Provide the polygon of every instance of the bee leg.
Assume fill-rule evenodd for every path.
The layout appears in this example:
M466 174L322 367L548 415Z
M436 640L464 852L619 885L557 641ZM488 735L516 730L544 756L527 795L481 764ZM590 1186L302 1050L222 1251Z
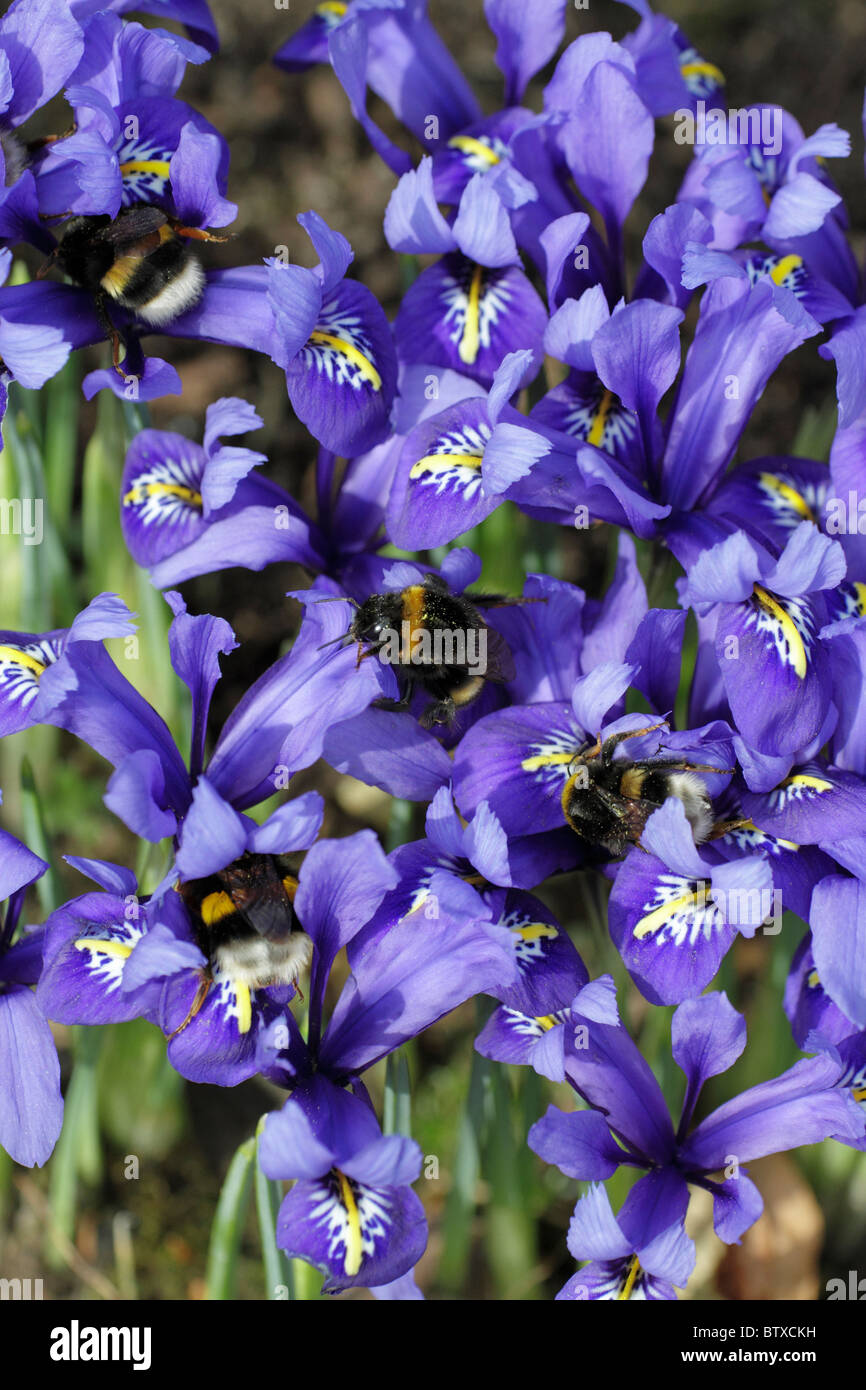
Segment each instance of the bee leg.
M190 1009L182 1024L169 1035L168 1042L180 1034L199 1013L204 1004L214 979L209 974L203 973Z
M422 728L429 729L438 724L451 724L456 716L456 706L452 697L444 697L426 708L423 712L419 721Z
M384 710L393 711L403 711L407 710L411 702L411 693L408 696L397 699L386 697L379 698L372 702L371 707Z
M653 725L633 730L621 731L607 738L601 746L600 750L603 761L609 762L615 749L621 742L642 736L659 729L667 727L666 721L661 721Z
M54 266L60 251L59 243L41 265L36 272L35 278L39 280L43 279Z
M730 832L739 829L752 829L754 828L750 820L743 818L739 818L730 820L719 821L714 824L707 838L709 840L718 839Z
M198 228L190 227L171 221L172 228L177 235L186 238L209 242L223 243L232 239L234 234L219 235Z
M123 370L120 364L121 356L121 349L125 347L120 334L109 316L105 296L97 293L94 297L94 304L98 320L107 340L112 344L112 366L124 380L127 374Z
M380 697L372 702L372 707L392 711L406 711L410 706L416 683L411 679L407 679L402 693L399 699L395 699L388 697Z

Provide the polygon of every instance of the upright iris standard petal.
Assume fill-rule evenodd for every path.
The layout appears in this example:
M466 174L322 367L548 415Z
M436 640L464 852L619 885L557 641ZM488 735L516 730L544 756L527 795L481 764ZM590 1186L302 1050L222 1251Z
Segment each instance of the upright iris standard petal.
M542 0L530 10L519 0L485 0L485 16L498 41L496 60L506 79L505 104L519 101L529 80L554 54L564 35L566 0Z
M802 308L795 312L793 296L785 313L775 304L773 287L764 281L753 285L733 279L716 280L705 292L695 337L688 354L663 462L663 495L677 507L692 507L712 485L729 461L747 419L773 371L785 355L820 330L818 324Z
M489 989L504 978L514 977L513 946L508 933L466 915L462 898L457 912L450 909L451 889L449 880L440 875L434 880L433 891L438 901L438 916L430 913L422 903L360 956L331 1019L322 1044L321 1063L333 1076L351 1075L366 1068L475 993Z

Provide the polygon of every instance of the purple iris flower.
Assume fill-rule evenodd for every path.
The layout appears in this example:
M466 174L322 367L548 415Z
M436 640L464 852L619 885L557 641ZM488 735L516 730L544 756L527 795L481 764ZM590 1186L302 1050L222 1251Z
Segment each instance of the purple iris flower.
M397 175L412 167L409 156L392 142L367 113L367 85L386 102L408 129L432 151L440 142L480 117L480 108L462 74L428 18L426 0L342 0L340 4L320 4L311 19L280 49L274 61L288 71L301 71L312 64L330 61L349 99L354 116L362 126L374 149Z
M190 338L252 349L275 359L281 350L268 297L268 268L249 266L230 270L205 272L203 294L196 305L158 329L169 337ZM105 341L105 331L96 312L92 294L71 284L41 280L0 290L0 319L7 334L13 334L18 352L35 357L46 343L52 346L51 371L41 370L43 381L60 369L68 352ZM181 392L181 380L175 368L161 358L145 356L139 339L144 325L126 310L114 309L114 319L126 343L127 353L118 370L111 368L94 370L85 377L82 390L88 399L105 387L123 399L147 400Z
M44 713L42 678L57 663L63 664L72 656L77 645L98 646L106 638L127 636L134 632L131 616L123 603L114 595L102 594L93 600L74 620L70 628L37 634L0 631L0 736L16 732L43 721Z
M298 216L319 257L319 264L311 270L272 259L268 272L268 296L277 330L274 360L285 369L289 397L296 412L324 448L345 456L356 455L382 442L388 433L390 411L396 390L397 366L388 323L374 295L363 285L343 278L354 255L347 240L312 211Z
M845 283L826 271L834 264L839 265L839 243L844 244L840 215L841 199L818 160L845 157L850 153L850 136L833 123L822 126L807 139L795 119L780 108L757 103L738 112L736 128L732 130L725 111L723 120L696 143L696 156L686 174L678 199L696 204L714 227L715 245L726 250L760 237L779 255L798 252L847 294Z
M577 469L565 470L558 456L512 468L497 484L531 516L586 526L593 520L614 520L643 536L661 535L682 563L728 532L719 520L709 527L699 509L708 506L767 381L782 358L820 328L793 291L767 277L752 283L735 262L705 292L672 407L662 424L658 407L680 373L682 312L689 298L679 283L687 247L710 233L704 218L693 208L656 221L645 239L645 255L654 275L644 277L644 289L669 299L639 298L610 310L603 288L595 284L559 304L545 332L545 349L569 366L571 375L538 403L530 416L534 427L552 440L577 441ZM573 235L566 227L551 243L550 283L555 287Z
M42 966L43 930L23 931L15 938L27 889L47 870L48 865L7 832L0 830L0 901L6 904L0 927L0 1073L4 1079L0 1092L0 1144L14 1161L25 1166L43 1165L51 1154L62 1126L63 1102L60 1091L60 1065L51 1031L30 987L37 982Z
M672 1055L687 1079L682 1113L675 1131L659 1084L617 1016L613 982L607 977L586 987L574 1000L565 1022L548 1034L551 1044L545 1057L546 1074L566 1078L590 1108L566 1114L554 1107L530 1130L529 1147L570 1176L594 1181L607 1179L622 1164L649 1171L632 1189L632 1203L652 1192L656 1200L641 1202L648 1228L629 1232L634 1246L648 1244L666 1229L681 1229L689 1185L702 1187L713 1195L715 1232L725 1243L735 1243L762 1213L761 1195L742 1166L751 1160L833 1136L858 1142L864 1136L864 1114L849 1088L839 1084L839 1062L826 1054L802 1060L776 1078L753 1086L704 1117L693 1130L690 1126L701 1089L709 1078L727 1071L742 1053L746 1042L745 1022L720 991L680 1004L672 1019ZM493 1020L479 1042L487 1056L497 1056L498 1044Z
M60 328L47 324L36 326L7 319L5 315L2 294L0 290L0 424L5 416L8 398L8 386L13 379L26 389L38 389L64 366L71 349ZM0 280L5 282L12 268L12 252L5 248L0 250Z
M197 228L226 225L235 218L237 207L224 199L229 159L227 145L212 125L186 103L174 97L188 61L203 62L208 52L172 35L123 21L116 14L98 13L85 23L85 52L66 95L74 113L75 133L47 144L33 162L40 215L64 218L74 214L116 216L121 208L143 203L157 205L185 225Z
M795 1041L803 1049L810 1035L820 1036L830 1043L837 1043L857 1033L857 1025L845 1016L824 988L816 968L811 933L807 932L794 955L785 988L784 1005Z
M591 1184L585 1196L577 1201L569 1226L566 1245L576 1260L588 1262L556 1294L557 1301L629 1300L636 1301L676 1300L675 1285L684 1289L696 1262L694 1244L678 1220L671 1221L675 1208L657 1200L665 1195L663 1181L656 1182L652 1188L638 1186L626 1200L618 1216L614 1216L606 1190L599 1184ZM683 1216L687 1204L681 1197Z
M172 432L145 429L137 433L127 452L121 485L121 523L128 548L136 562L149 568L158 587L176 584L192 576L238 565L257 570L277 560L290 560L312 568L323 568L322 545L317 530L286 491L253 471L267 457L250 449L222 443L223 437L259 428L263 422L250 405L237 398L222 398L208 407L202 446Z
M0 732L14 732L44 721L66 729L88 744L115 767L104 801L137 834L154 841L178 834L205 764L207 722L212 693L220 677L219 657L237 646L231 628L222 618L188 614L179 594L166 595L175 615L168 637L172 668L189 690L192 703L192 734L188 766L163 719L122 674L102 645L102 637L131 635L130 613L114 595L103 595L80 614L69 630L38 635L0 632ZM246 692L221 731L207 765L207 780L229 805L242 810L288 786L292 772L317 760L330 725L359 713L382 688L370 662L352 680L354 653L319 651L320 636L333 637L340 631L339 604L318 608L323 622L300 636L288 657L281 658ZM316 674L329 665L324 706L309 697Z
M338 1088L324 1076L314 1076L296 1089L281 1111L269 1114L259 1146L262 1171L275 1180L296 1179L281 1205L277 1225L277 1242L289 1255L303 1259L326 1273L325 1291L334 1291L355 1286L390 1286L412 1268L426 1248L427 1228L423 1207L410 1186L420 1176L422 1155L414 1140L395 1134L384 1136L366 1099Z
M699 100L710 106L721 106L724 100L725 78L719 68L700 54L680 28L664 15L654 14L648 0L621 0L642 17L638 29L624 37L621 45L634 57L637 88L645 104L655 117L664 116L688 107L695 108Z
M515 656L519 674L512 690L513 705L479 720L462 738L454 762L455 799L464 815L472 815L481 801L487 801L509 837L552 831L565 825L561 799L571 764L581 750L618 731L646 729L649 722L662 726L676 694L677 664L671 657L681 648L685 616L664 610L646 610L646 595L631 540L622 536L616 577L600 607L587 602L579 589L541 577L531 577L526 586L527 596L543 596L547 603L523 610L503 611L497 620ZM629 755L664 757L718 765L719 775L709 774L713 796L723 790L732 761L730 729L719 720L701 729L649 734L629 745ZM658 716L625 715L624 695L631 684L643 693ZM568 646L552 639L565 629L573 635Z
M481 174L474 174L460 196L456 215L451 226L439 211L434 191L432 159L423 159L418 169L402 175L385 213L385 235L393 249L409 254L443 253L440 261L424 270L406 292L394 326L398 352L404 362L426 362L466 374L486 386L492 385L495 371L508 353L519 350L533 354L525 363L523 381L533 377L540 361L543 333L547 318L543 303L524 274L507 209L492 184Z
M193 883L208 879L245 855L282 855L308 851L292 891L293 912L310 945L312 960L311 1000L321 997L338 947L375 909L396 878L371 831L336 842L323 841L310 850L321 824L322 800L315 792L279 807L262 825L236 813L203 778L196 788L172 872L153 897L139 899L130 873L95 861L77 861L82 870L98 880L107 891L87 894L58 909L47 922L45 967L39 986L39 1000L48 1015L65 1022L109 1022L145 1015L167 1034L169 1061L189 1080L232 1086L260 1071L261 1036L270 1025L292 1028L287 1007L295 992L293 985L258 985L209 950L209 933L170 882Z
M0 171L0 200L6 202L9 190L23 172L27 156L14 133L30 116L59 92L74 71L82 55L84 43L81 27L66 0L14 0L0 22Z
M715 976L721 962L738 933L751 938L770 918L778 919L778 899L774 898L772 870L764 853L744 854L718 862L711 849L697 849L681 801L671 796L650 817L641 835L641 847L631 850L617 872L608 910L611 936L640 991L655 1004L671 1004L698 995Z
M308 891L329 889L331 926L314 934L308 1034L305 1039L292 1016L266 1030L260 1038L260 1070L271 1079L289 1090L317 1072L342 1085L357 1079L362 1073L473 995L518 984L520 941L507 927L493 920L493 908L448 872L437 872L431 877L427 891L407 907L402 891L389 894L386 906L377 914L385 889L397 887L397 872L379 852L371 865L366 831L348 841L320 842L306 858ZM327 1020L324 1016L325 991L333 959L342 946L346 946L351 972ZM305 923L304 902L299 893L296 903L298 914ZM375 896L365 890L375 867ZM353 899L352 874L359 882L362 894Z
M162 19L173 19L184 25L191 39L213 53L218 50L218 38L215 24L206 0L69 0L70 8L77 19L82 23L92 15L106 11L121 15L131 12L147 13L158 16Z
M681 600L715 621L715 648L722 681L737 728L744 741L762 754L785 755L807 747L825 727L832 685L829 655L820 632L828 616L823 595L846 577L845 555L838 543L820 534L814 524L805 520L794 530L778 558L740 531L702 552L688 570L687 580L681 581Z
M566 47L544 92L545 110L558 116L555 141L581 195L603 218L609 256L617 277L614 299L622 292L624 268L623 227L629 212L645 181L654 141L654 120L640 93L633 55L604 32L583 35Z

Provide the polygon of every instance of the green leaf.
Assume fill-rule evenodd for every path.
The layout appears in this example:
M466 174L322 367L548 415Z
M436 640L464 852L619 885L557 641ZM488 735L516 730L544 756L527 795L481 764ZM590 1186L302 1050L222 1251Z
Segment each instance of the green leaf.
M282 1190L278 1181L269 1179L262 1170L260 1162L260 1142L267 1116L263 1116L257 1128L256 1143L255 1194L262 1254L262 1260L266 1297L271 1300L284 1298L290 1300L296 1299L294 1275L292 1263L276 1243L276 1223L282 1199Z
M409 1064L405 1047L387 1057L384 1089L383 1134L400 1134L411 1138L411 1094Z
M221 1190L211 1229L206 1275L207 1299L211 1301L230 1300L237 1296L237 1270L240 1245L251 1192L257 1145L255 1136L240 1144L233 1157Z

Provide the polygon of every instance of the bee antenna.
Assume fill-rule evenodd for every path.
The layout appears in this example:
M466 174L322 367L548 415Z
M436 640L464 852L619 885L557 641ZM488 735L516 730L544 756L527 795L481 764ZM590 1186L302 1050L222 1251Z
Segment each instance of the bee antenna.
M339 602L349 602L356 610L361 607L357 600L348 595L346 596L336 596L318 599L313 601L316 604Z
M342 633L336 637L320 645L316 650L320 651L337 643L344 642L349 635L348 633Z

